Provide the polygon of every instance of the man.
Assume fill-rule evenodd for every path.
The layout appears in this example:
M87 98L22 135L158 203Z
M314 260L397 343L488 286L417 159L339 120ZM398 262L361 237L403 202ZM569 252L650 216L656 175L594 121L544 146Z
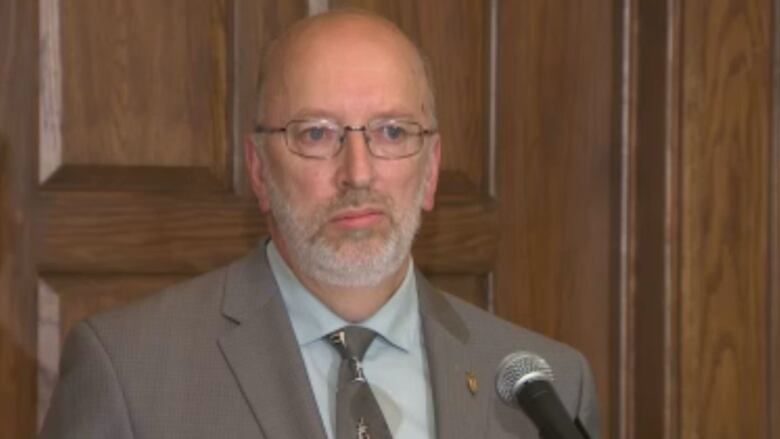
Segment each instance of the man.
M60 381L41 435L47 438L408 438L501 438L536 437L536 429L522 413L501 403L492 388L496 367L503 356L517 350L533 351L546 358L556 373L556 387L566 408L597 438L598 433L593 383L585 360L573 349L501 321L485 312L435 290L414 268L409 251L422 211L433 209L441 151L432 92L425 64L417 49L394 25L372 14L341 10L301 21L272 44L265 59L260 89L256 132L246 142L245 155L254 193L269 222L271 239L240 261L180 285L131 307L92 317L74 328L64 350Z

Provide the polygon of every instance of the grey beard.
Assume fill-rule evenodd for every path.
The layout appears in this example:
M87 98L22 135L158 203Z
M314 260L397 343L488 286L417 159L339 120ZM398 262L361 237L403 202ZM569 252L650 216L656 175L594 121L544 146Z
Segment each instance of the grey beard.
M288 203L272 176L265 170L267 189L271 213L293 259L303 273L318 282L336 286L353 287L375 286L398 271L411 249L412 242L420 224L421 210L425 187L420 188L413 198L411 206L405 211L395 213L389 200L383 203L391 217L390 232L379 245L373 242L375 235L370 232L357 232L341 243L340 248L324 239L319 233L320 226L327 221L327 214L337 208L356 206L363 202L377 199L366 189L352 189L332 201L328 207L319 210L313 218L306 218L304 214Z

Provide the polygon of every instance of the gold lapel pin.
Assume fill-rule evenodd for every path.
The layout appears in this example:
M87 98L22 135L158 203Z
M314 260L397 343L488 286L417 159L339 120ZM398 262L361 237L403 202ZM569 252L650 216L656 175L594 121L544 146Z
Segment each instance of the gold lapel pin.
M466 381L467 387L471 394L474 395L477 393L478 389L478 383L476 375L471 371L467 371L466 374Z

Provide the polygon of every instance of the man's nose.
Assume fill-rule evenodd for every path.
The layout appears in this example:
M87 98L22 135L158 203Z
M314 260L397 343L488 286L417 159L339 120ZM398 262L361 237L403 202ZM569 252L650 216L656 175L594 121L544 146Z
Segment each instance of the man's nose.
M347 130L344 135L343 154L336 158L341 161L340 184L355 187L365 187L370 186L374 178L374 158L371 154L369 148L368 141L363 130Z

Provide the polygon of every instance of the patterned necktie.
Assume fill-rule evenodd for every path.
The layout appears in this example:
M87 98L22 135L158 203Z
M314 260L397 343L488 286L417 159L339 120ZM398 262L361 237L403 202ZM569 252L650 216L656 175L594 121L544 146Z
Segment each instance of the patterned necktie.
M363 374L362 361L364 355L376 334L373 330L357 326L347 326L328 335L327 339L342 357L339 373L336 402L336 439L392 439L392 436L379 406Z

